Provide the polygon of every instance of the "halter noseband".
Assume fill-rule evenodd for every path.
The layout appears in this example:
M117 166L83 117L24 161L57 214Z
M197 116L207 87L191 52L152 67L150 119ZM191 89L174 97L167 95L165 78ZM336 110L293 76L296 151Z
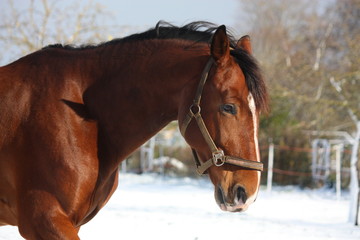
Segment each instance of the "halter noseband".
M246 169L259 171L263 171L263 163L244 159L232 156L228 156L224 154L223 150L219 149L214 142L209 133L206 126L200 113L201 112L200 103L203 89L209 74L211 68L213 64L213 60L214 59L210 58L205 67L202 74L196 93L193 103L190 107L189 111L180 127L181 134L185 137L186 129L194 117L197 124L204 138L212 153L212 158L211 158L205 162L201 162L195 149L192 150L197 167L197 170L200 175L204 174L207 170L209 168L213 165L218 167L224 165L225 163L241 167Z

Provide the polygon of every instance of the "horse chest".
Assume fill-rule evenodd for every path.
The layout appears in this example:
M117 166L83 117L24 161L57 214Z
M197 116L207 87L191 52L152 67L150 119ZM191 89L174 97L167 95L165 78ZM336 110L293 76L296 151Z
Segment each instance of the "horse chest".
M106 181L102 180L103 181L98 181L97 185L93 191L91 199L89 203L90 206L87 212L87 213L83 219L78 225L82 225L90 221L109 200L112 195L116 189L118 185L118 174L119 172L117 168L116 171L110 175L108 179Z

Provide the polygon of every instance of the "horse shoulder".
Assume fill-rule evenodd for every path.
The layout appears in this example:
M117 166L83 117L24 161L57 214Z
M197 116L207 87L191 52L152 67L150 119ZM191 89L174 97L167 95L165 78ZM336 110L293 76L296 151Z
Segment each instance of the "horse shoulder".
M30 108L29 104L31 95L29 86L20 81L12 71L6 67L1 67L0 70L0 132L0 149L7 144L11 142L16 135L18 129L21 124L27 117L30 111Z

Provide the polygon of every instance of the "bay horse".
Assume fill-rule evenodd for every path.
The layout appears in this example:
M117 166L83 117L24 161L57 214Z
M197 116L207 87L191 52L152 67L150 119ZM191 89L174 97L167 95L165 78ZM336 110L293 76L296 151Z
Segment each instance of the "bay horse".
M258 65L252 56L250 37L244 36L237 42L224 25L218 27L210 23L194 22L181 27L161 23L147 31L96 45L81 46L51 45L21 58L14 62L0 68L0 225L16 225L24 239L77 239L80 226L92 219L108 200L117 187L119 163L171 121L178 120L181 132L194 153L199 173L208 173L215 189L215 199L220 208L225 211L238 212L246 209L257 197L262 167L260 160L258 144L259 114L267 109L267 90Z

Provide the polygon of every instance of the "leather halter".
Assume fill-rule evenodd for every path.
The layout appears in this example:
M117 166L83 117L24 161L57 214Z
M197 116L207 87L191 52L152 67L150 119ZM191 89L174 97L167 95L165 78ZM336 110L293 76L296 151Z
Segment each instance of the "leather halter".
M193 103L190 107L189 111L180 127L181 134L185 137L186 129L194 117L204 139L212 152L212 158L211 158L205 162L201 162L195 149L192 150L197 167L197 170L200 175L204 174L207 170L209 168L213 165L218 167L224 165L225 163L236 166L246 169L250 170L263 171L263 163L244 159L232 156L228 156L224 154L223 150L219 149L214 142L208 131L203 119L201 115L201 110L200 103L203 90L205 84L209 73L212 66L214 62L213 58L210 58L205 67L202 74L196 93Z

